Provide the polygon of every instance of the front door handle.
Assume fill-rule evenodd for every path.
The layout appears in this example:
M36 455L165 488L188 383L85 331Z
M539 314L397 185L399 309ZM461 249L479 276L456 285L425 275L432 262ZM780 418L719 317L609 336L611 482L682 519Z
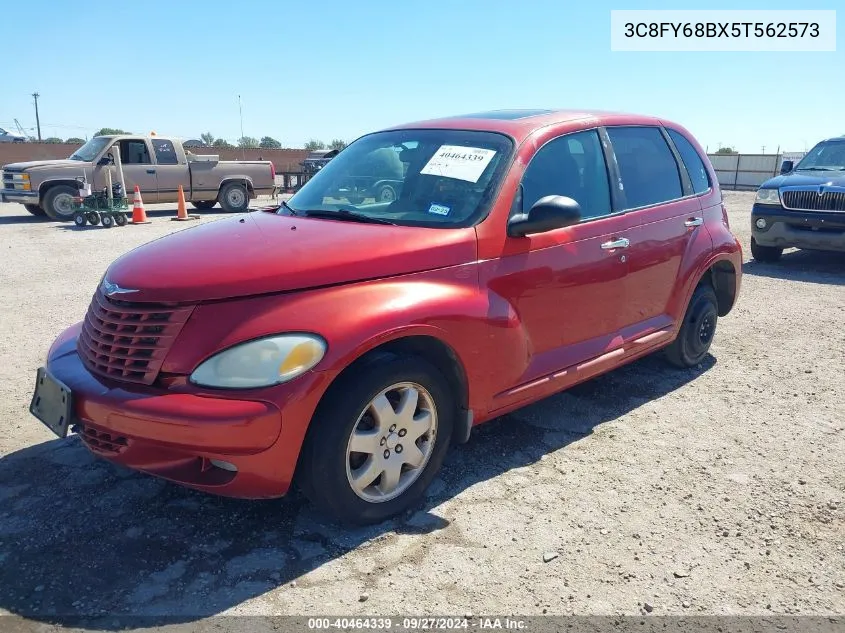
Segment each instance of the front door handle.
M699 217L694 217L685 221L685 227L692 227L701 226L703 223L703 219Z
M147 169L146 172L148 174L155 174L156 172L156 170L154 169Z
M630 245L630 241L626 238L622 238L607 242L601 244L601 248L607 250L612 250L620 248L626 248Z

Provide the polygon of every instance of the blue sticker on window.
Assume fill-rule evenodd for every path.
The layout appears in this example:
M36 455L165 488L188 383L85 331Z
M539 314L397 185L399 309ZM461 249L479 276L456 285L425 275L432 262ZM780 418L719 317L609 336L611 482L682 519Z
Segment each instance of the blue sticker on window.
M427 211L430 213L445 216L449 215L450 211L450 207L432 203Z

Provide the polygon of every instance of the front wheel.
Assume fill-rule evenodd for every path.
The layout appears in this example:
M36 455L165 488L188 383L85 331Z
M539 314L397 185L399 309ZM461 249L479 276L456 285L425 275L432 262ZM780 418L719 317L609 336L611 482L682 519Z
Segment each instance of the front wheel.
M217 203L217 199L212 201L192 201L192 206L199 210L209 210L213 208Z
M37 216L46 216L44 209L40 205L34 204L24 204L25 209L31 214Z
M456 412L456 403L447 380L434 366L419 357L390 357L370 361L369 366L341 378L321 404L310 426L301 454L298 482L305 495L322 511L341 521L357 524L377 523L401 513L420 501L425 491L441 466L449 446Z
M783 248L759 245L753 237L751 239L751 252L754 259L761 262L777 262L781 257L783 252Z
M72 221L75 213L74 202L74 198L79 195L79 190L67 185L57 185L49 189L44 196L43 201L43 208L46 214L50 219L58 221Z
M665 351L668 361L674 365L684 368L692 367L700 363L706 356L712 343L718 319L718 304L714 289L708 284L702 284L696 288L691 299L677 336L671 345Z
M229 183L222 188L219 197L221 206L225 212L242 212L248 209L249 202L249 196L247 188L243 184L237 183Z

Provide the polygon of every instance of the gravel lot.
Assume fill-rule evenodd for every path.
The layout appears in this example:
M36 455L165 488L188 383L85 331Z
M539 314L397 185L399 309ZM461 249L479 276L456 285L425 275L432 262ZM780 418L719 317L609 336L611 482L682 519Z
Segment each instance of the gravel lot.
M3 323L0 353L0 612L23 616L22 624L49 620L51 615L85 614L92 629L113 627L115 614L175 615L190 623L218 613L322 615L609 614L845 614L845 380L845 255L790 252L775 266L748 261L749 215L753 194L726 192L733 227L747 253L738 307L720 322L710 360L696 370L678 371L651 357L478 428L468 444L453 450L423 509L401 520L367 529L344 530L321 521L298 496L267 502L244 502L205 496L94 460L74 437L59 442L27 412L36 370L56 334L83 316L97 281L113 258L145 241L198 224L169 222L176 209L148 210L152 225L82 230L33 218L19 205L0 205L0 305ZM224 216L205 212L201 223Z

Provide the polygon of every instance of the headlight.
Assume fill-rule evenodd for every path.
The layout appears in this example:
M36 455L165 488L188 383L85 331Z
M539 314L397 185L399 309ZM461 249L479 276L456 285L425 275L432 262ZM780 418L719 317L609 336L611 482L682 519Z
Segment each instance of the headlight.
M781 205L778 189L762 189L762 188L757 191L755 202L760 204L775 205Z
M255 340L236 345L213 356L199 365L190 376L191 382L202 386L222 388L253 388L270 386L291 380L311 369L323 358L326 350L326 344L324 340L314 335L304 334L285 334Z

